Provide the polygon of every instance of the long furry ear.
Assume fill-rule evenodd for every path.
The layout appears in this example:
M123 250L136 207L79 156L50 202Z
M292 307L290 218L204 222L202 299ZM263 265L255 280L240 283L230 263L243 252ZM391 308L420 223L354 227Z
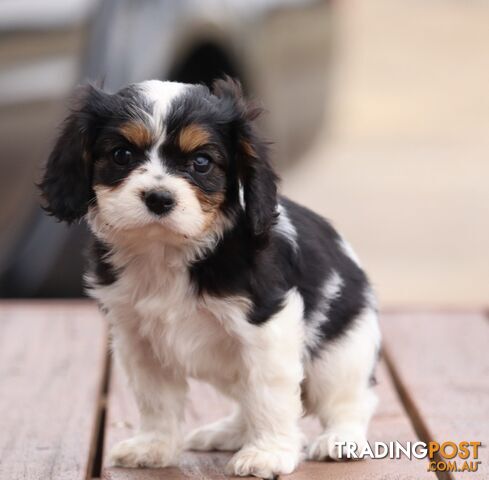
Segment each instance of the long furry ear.
M268 233L277 216L277 189L278 177L270 164L268 143L258 135L255 121L263 111L261 107L250 101L245 100L240 83L228 77L214 81L212 92L217 96L232 103L236 116L235 120L237 131L235 138L238 169L243 188L246 218L252 234L257 237L263 237Z
M74 96L72 112L64 121L61 132L47 162L43 178L39 185L42 197L45 203L43 207L47 212L60 220L70 223L84 216L87 212L89 202L93 195L93 191L91 187L91 161L89 148L90 142L91 119L88 107L95 96L107 95L90 85L79 88Z
M242 163L241 169L244 194L245 209L247 220L252 232L256 236L262 236L268 233L277 216L277 186L278 178L273 169L268 159L268 149L267 145L253 134L246 136L242 136L240 140L239 150Z

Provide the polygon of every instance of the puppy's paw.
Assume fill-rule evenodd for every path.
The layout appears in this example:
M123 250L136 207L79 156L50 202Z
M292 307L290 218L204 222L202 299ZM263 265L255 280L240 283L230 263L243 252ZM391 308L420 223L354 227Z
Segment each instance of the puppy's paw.
M229 462L226 468L227 475L248 476L252 475L264 479L272 479L281 474L290 474L298 465L300 458L299 452L294 450L262 449L251 445L245 447L234 455Z
M226 418L214 423L198 428L190 433L185 440L185 448L190 450L205 451L219 450L222 451L235 451L239 449L244 445L245 441L246 430L244 424L237 419L233 418Z
M327 430L316 439L312 444L309 450L308 458L312 460L324 460L328 458L335 460L342 461L351 459L346 456L346 450L344 446L340 447L337 443L346 442L353 442L357 445L356 452L362 451L367 442L367 439L361 430L349 428L338 428Z
M111 466L130 468L154 468L165 467L176 463L178 450L174 442L166 436L160 434L147 433L141 434L120 442L113 447L109 455L109 462Z

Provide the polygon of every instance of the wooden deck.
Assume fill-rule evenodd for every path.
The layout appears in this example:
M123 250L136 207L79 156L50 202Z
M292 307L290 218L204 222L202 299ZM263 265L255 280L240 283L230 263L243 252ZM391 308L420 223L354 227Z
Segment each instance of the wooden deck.
M131 396L125 387L119 371L112 367L108 353L106 327L95 306L88 302L59 301L55 302L5 302L0 304L0 480L35 479L87 479L102 478L114 480L197 479L221 479L228 454L214 453L210 454L184 453L179 467L158 470L126 470L105 467L107 450L116 442L132 434L136 426L137 418ZM477 473L433 473L427 471L428 460L380 459L341 463L329 462L304 462L296 472L283 478L293 480L346 479L382 479L461 478L472 479L489 478L489 324L487 316L482 313L403 312L383 314L384 354L378 370L378 390L380 402L369 433L369 441L481 441L483 445L479 452L480 467ZM186 418L186 429L221 417L229 411L230 404L205 385L192 383ZM318 425L310 419L304 419L304 429L310 438L318 432Z

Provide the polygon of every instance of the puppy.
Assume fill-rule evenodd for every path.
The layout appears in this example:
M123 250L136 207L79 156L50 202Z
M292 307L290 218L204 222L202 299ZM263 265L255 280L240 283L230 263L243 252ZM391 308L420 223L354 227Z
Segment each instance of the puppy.
M324 219L277 193L277 178L268 159L267 148L254 123L261 110L243 98L239 84L228 78L216 81L211 91L205 86L146 80L111 95L91 86L83 87L48 161L41 188L48 213L68 223L85 217L95 237L87 280L90 294L98 301L110 325L114 354L124 367L141 414L140 434L116 445L111 454L112 464L124 467L163 467L175 463L182 448L237 451L227 465L230 474L268 478L292 472L300 461L303 443L298 421L304 412L318 416L324 430L308 449L310 459L338 458L337 441L354 441L361 447L366 441L367 427L376 403L371 381L380 343L375 303L369 283L352 249ZM181 430L188 376L206 381L237 402L237 410L232 416L198 429L183 440Z

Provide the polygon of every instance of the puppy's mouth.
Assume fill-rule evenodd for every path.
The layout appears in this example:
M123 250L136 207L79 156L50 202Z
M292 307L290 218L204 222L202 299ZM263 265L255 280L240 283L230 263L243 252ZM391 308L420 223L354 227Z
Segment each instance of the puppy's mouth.
M172 226L171 223L155 217L154 221L145 222L139 225L127 225L114 228L109 236L115 241L123 244L127 242L131 244L134 242L143 245L147 242L169 245L176 247L183 247L192 244L193 238L189 235L181 232Z

